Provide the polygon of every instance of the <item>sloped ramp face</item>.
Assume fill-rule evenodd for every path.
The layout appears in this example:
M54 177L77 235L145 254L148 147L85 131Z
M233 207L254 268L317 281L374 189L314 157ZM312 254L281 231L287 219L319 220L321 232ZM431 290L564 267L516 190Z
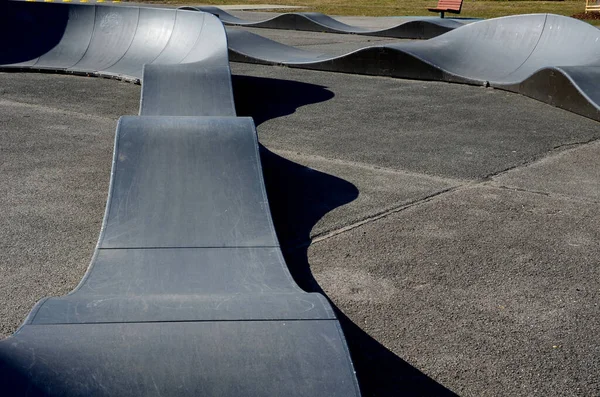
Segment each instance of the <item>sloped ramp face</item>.
M0 64L2 69L21 69L39 71L51 71L109 77L141 82L144 67L163 65L189 65L206 70L215 82L213 91L221 90L228 93L231 87L226 46L227 42L220 22L209 14L162 8L152 8L47 4L32 4L21 2L2 3L0 32L5 39L0 52ZM228 105L217 103L220 110L217 114L223 114L223 108L228 108L228 115L234 115L232 100ZM182 97L191 94L187 92Z
M81 285L71 295L41 301L16 335L0 343L0 364L3 390L10 390L13 395L85 396L90 395L190 395L268 396L273 395L359 395L341 330L328 303L318 294L306 294L295 286L283 262L271 224L262 183L256 137L251 120L241 118L123 117L118 126L111 192L103 230L92 266Z
M471 19L455 19L431 17L404 17L402 22L389 28L377 30L348 25L322 13L285 13L263 21L250 21L238 18L217 7L209 6L198 7L194 6L184 6L179 9L203 11L218 16L225 25L263 28L321 32L343 34L352 34L407 39L427 39L435 37L471 22Z
M433 80L490 86L523 94L600 121L600 34L600 30L588 24L568 17L546 14L533 14L506 17L472 23L426 41L397 43L363 48L343 55L334 56L306 51L284 45L246 31L228 29L230 56L231 61L279 65L301 68L404 78Z
M190 396L359 396L359 391L345 340L331 306L321 294L303 292L294 283L283 260L274 230L265 191L255 129L251 119L234 117L225 36L222 25L211 15L171 10L157 11L134 7L103 7L8 3L5 15L22 15L21 21L31 21L63 33L49 36L41 47L16 53L0 52L16 68L33 68L41 62L49 69L139 75L144 84L140 116L122 116L117 127L109 197L100 237L91 265L79 286L70 295L40 300L16 334L0 342L0 391L6 396L142 396L165 395ZM83 24L84 20L94 24L93 30ZM167 85L170 78L178 79L177 84ZM100 37L111 38L109 47ZM114 29L100 30L112 23Z

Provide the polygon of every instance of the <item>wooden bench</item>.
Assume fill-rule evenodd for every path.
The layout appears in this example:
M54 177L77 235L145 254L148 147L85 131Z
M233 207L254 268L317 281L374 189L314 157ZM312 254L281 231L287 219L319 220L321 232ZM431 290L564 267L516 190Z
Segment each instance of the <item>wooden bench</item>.
M600 2L597 0L586 0L586 4L585 13L592 12L600 12Z
M441 12L441 18L445 18L444 17L445 12L453 13L458 15L461 11L463 0L439 0L436 8L428 8L429 11L434 12Z

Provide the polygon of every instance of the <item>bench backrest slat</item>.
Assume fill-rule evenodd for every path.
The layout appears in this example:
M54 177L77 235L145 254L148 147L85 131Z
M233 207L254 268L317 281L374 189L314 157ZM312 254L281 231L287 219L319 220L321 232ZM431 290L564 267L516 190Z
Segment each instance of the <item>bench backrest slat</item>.
M463 0L439 0L438 3L437 8L443 9L460 10L462 5Z

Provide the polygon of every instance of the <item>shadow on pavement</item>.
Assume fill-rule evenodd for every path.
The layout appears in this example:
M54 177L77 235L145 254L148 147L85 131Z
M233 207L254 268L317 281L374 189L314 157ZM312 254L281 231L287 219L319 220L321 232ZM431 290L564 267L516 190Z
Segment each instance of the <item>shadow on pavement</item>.
M301 106L327 101L335 95L325 87L317 85L288 80L275 79L238 75L232 75L232 81L237 115L241 117L248 116L253 118L256 126L268 120L292 114Z
M284 256L294 278L301 288L310 292L319 292L326 296L312 275L307 255L311 230L326 213L358 198L359 191L353 184L335 176L311 169L278 156L261 145L260 150L266 186L276 231L284 252ZM407 363L370 336L348 318L332 303L344 331L364 396L455 396L455 394ZM324 87L300 82L244 76L233 76L234 90L238 115L254 117L257 126L266 120L294 113L298 107L325 101L335 96Z

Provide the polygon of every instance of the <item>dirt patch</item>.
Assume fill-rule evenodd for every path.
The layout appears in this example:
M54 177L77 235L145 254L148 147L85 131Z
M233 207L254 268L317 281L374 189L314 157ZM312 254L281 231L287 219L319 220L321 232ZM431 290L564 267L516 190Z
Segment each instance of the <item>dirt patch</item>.
M600 12L586 12L588 13L583 12L585 13L580 13L572 15L572 18L574 18L582 20L600 20Z

